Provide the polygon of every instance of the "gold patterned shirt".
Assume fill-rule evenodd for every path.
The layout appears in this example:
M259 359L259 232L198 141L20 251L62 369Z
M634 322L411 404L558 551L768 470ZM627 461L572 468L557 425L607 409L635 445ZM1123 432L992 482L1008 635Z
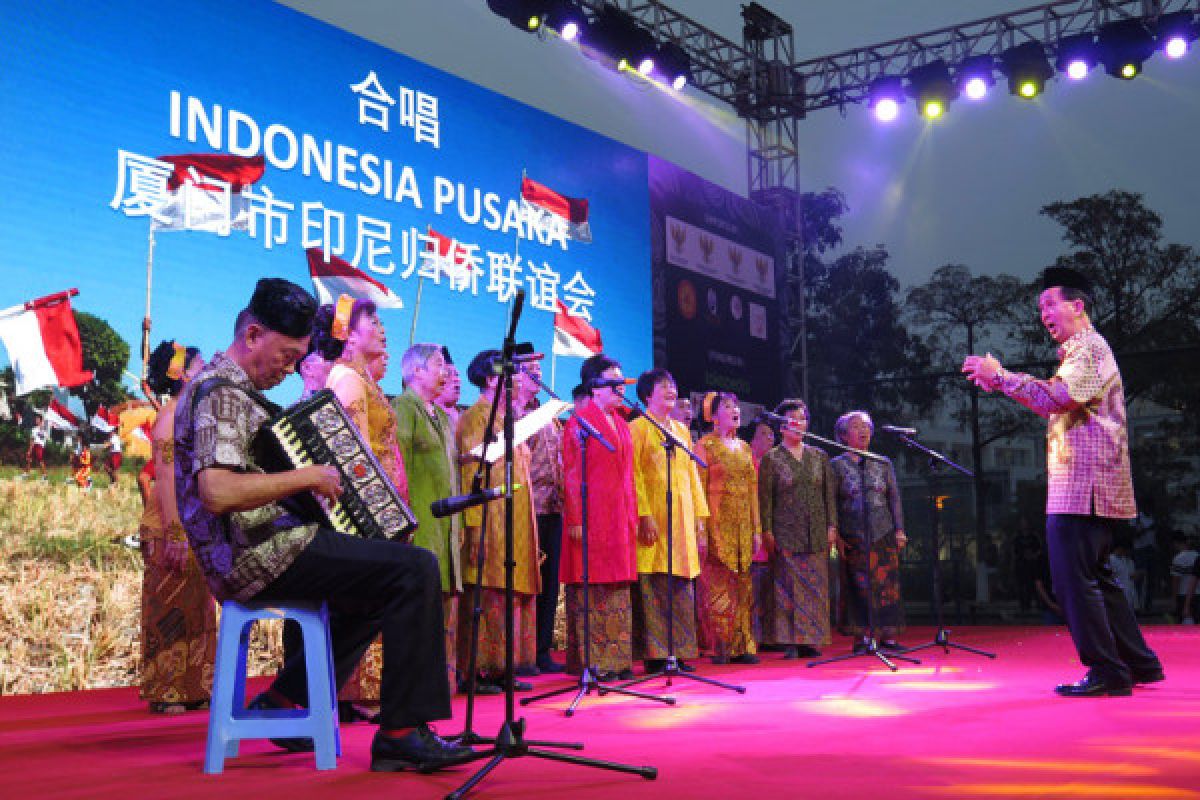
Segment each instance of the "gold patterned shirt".
M1122 379L1110 346L1100 334L1090 327L1071 336L1059 349L1060 366L1051 380L1038 380L1027 374L1002 372L995 382L995 388L1048 420L1047 439L1047 513L1089 515L1126 519L1136 518L1128 445L1125 404Z

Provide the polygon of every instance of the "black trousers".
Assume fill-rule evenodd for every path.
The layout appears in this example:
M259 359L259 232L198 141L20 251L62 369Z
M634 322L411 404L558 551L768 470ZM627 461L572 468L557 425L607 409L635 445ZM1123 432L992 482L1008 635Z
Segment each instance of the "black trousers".
M542 588L536 602L536 652L539 661L549 657L553 641L554 626L560 591L560 565L562 530L562 518L559 513L552 514L538 514L537 520L540 549L546 554L540 568Z
M1114 530L1120 521L1095 516L1052 514L1047 517L1047 545L1054 592L1064 612L1067 624L1081 661L1093 675L1106 683L1122 686L1131 684L1131 670L1150 671L1160 667L1159 659L1148 647L1139 628L1134 612L1107 562L1111 550Z
M337 684L340 689L353 672L369 644L382 632L381 725L385 728L401 728L452 716L445 655L440 574L436 556L420 547L383 540L357 538L322 528L284 573L252 599L254 603L327 602L330 610L330 631ZM298 705L307 705L307 682L298 626L288 625L284 632L284 663L271 687Z

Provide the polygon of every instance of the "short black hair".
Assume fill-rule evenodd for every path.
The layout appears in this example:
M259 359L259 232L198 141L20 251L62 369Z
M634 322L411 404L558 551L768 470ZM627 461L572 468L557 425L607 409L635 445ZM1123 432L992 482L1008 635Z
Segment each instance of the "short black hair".
M774 413L780 416L784 416L796 410L803 410L807 418L810 414L807 405L801 398L787 398L780 402L776 408Z
M441 351L446 365L450 365L454 364L451 354L447 346L443 345L442 344Z
M658 384L664 381L668 381L675 385L675 380L670 372L664 368L654 368L642 373L637 380L636 389L636 393L639 399L643 404L647 403L654 390Z
M256 321L271 331L293 338L302 338L311 335L313 321L317 308L316 301L308 291L296 284L281 278L263 278L258 281L249 303L245 310ZM240 334L248 323L239 315L237 332Z
M574 387L571 392L573 401L577 402L590 396L590 392L582 383Z
M596 381L601 380L604 372L614 367L619 367L621 363L601 353L592 356L585 360L580 368L581 385L590 393Z
M473 358L467 369L467 377L469 382L481 390L486 388L488 378L494 375L493 366L503 355L499 350L488 349L480 352Z
M310 344L310 351L315 351L328 361L332 362L340 359L345 347L345 340L334 337L332 331L336 310L336 304L324 304L316 311L312 326L312 340ZM364 314L377 314L377 305L369 299L358 299L354 301L348 324L349 328L355 327Z

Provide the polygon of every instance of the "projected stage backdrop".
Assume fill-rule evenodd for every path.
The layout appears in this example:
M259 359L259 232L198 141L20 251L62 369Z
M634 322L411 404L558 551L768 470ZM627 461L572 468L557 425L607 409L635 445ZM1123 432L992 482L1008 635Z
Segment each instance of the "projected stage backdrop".
M497 346L514 287L525 286L529 297L519 335L549 353L556 299L600 329L607 349L634 372L651 362L646 156L634 150L263 0L150 5L123 0L98 4L50 1L34 4L0 4L3 66L0 82L1 221L0 307L77 285L76 306L105 318L129 342L138 363L152 210L166 187L161 156L201 152L265 157L265 174L235 199L248 227L224 233L156 231L153 258L153 343L166 336L195 344L208 354L228 344L235 315L260 276L282 276L311 288L305 249L314 247L356 265L403 298L405 309L382 311L394 365L383 387L400 391L397 357L407 346L419 279L425 274L415 340L446 342L461 364L483 347ZM589 200L592 244L526 226L518 208L522 171L561 194ZM472 266L468 277L452 280L425 257L430 229L459 242L459 260ZM560 359L558 386L567 390L576 382L579 359ZM295 377L278 390L285 395L299 390Z
M6 191L0 192L0 308L76 286L76 306L108 321L132 347L131 371L138 372L148 259L153 263L152 343L172 337L211 353L229 343L234 318L260 276L283 276L311 288L306 249L349 262L401 297L404 309L382 311L394 360L384 390L401 390L397 358L408 343L416 314L415 340L447 343L460 364L500 340L510 299L518 285L529 293L520 336L549 354L556 301L591 321L630 375L656 364L674 368L683 389L729 388L766 403L777 397L774 227L751 203L645 154L263 0L148 5L125 0L94 5L52 0L36 4L0 4L2 71L0 75L0 174ZM181 218L161 212L170 165L163 158L198 153L263 159L265 172L244 188L201 178L217 202L216 225L199 206L186 209L187 221L218 230L171 231ZM522 173L564 195L588 200L592 243L576 241L561 228L536 228L519 212ZM428 257L433 234L455 240L459 273L452 278ZM576 383L579 358L562 358L558 360L556 388L566 392ZM651 230L658 287L657 332L652 332ZM300 388L295 377L276 390L278 400L289 400ZM655 186L653 219L647 181Z

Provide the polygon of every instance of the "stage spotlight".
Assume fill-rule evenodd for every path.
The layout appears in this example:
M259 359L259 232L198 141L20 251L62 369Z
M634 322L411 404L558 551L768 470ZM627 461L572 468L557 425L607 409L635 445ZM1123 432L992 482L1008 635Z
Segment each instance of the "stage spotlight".
M1141 19L1123 19L1103 25L1099 30L1097 39L1101 60L1108 74L1129 81L1140 74L1143 63L1154 53L1154 40Z
M580 38L587 25L587 18L580 6L572 0L555 0L549 3L542 20L542 24L556 31L563 40L570 42Z
M999 55L1000 68L1007 78L1010 93L1028 99L1038 96L1044 89L1045 81L1053 77L1054 71L1047 59L1042 44L1035 42L1028 42L1009 49Z
M542 17L548 4L545 0L487 0L487 5L492 12L506 19L515 27L526 32L534 32L540 28Z
M1083 79L1097 63L1097 52L1094 35L1090 33L1085 33L1061 38L1058 43L1057 49L1056 66L1059 71L1065 73L1070 79L1078 81Z
M868 106L873 112L878 121L887 123L897 119L900 104L904 101L904 93L903 80L898 77L884 77L872 82L868 91Z
M1155 27L1157 42L1169 59L1176 59L1183 57L1187 52L1191 43L1200 38L1200 29L1192 12L1184 11L1165 14L1160 16Z
M660 72L668 83L677 91L682 89L690 79L691 65L690 59L684 50L674 42L664 42L659 47L656 58Z
M994 84L994 75L995 61L989 54L965 59L955 70L955 82L960 93L965 95L972 100L978 100L983 98Z
M606 5L596 16L588 32L589 43L599 51L616 61L618 70L636 69L644 75L653 70L656 45L653 35L638 25L632 16L610 5Z
M927 64L912 69L908 75L908 93L915 99L920 113L927 118L934 119L940 117L958 93L954 83L951 79L949 70L944 60L938 59Z

